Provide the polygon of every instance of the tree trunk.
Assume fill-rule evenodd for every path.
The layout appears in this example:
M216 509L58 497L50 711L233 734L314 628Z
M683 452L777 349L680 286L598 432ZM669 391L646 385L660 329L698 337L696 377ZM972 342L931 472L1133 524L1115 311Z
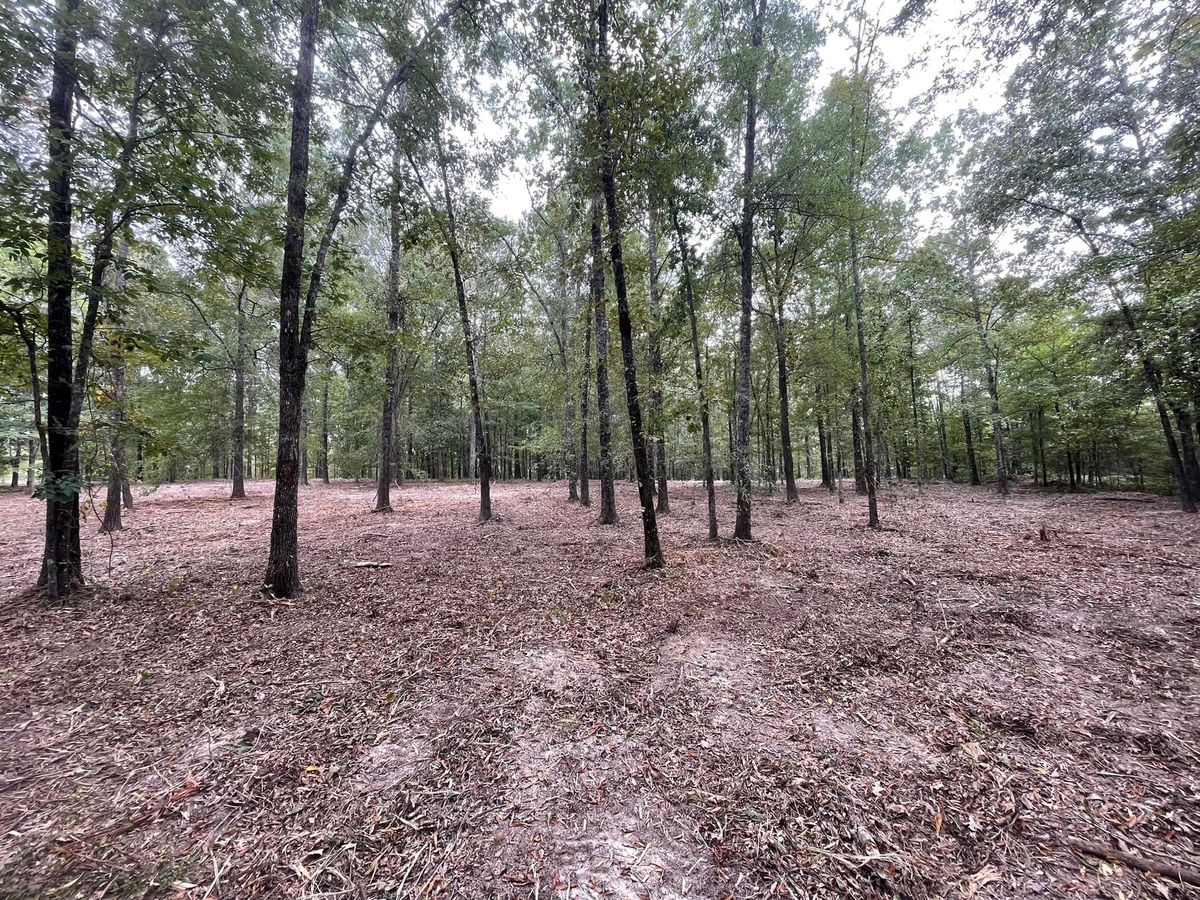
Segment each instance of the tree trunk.
M391 512L390 493L393 471L393 445L400 376L400 352L398 344L398 334L403 316L403 301L400 278L402 231L400 199L403 156L398 145L393 151L393 193L389 213L389 233L390 241L386 301L388 350L385 388L380 423L380 448L375 511L380 512Z
M555 240L559 258L558 277L559 298L558 339L559 362L562 376L563 420L563 467L568 486L568 502L575 502L580 500L577 466L578 458L575 443L575 408L571 388L571 340L572 322L569 298L569 261L565 234L560 227L555 230Z
M855 489L856 494L863 495L867 494L867 470L863 451L862 424L858 400L858 393L855 389L851 398L852 453L853 457Z
M299 468L300 485L304 486L308 486L310 482L308 472L309 463L308 448L309 424L309 415L302 401L301 412L300 463Z
M784 298L780 295L775 317L775 335L779 400L779 423L780 443L787 503L798 501L799 497L795 479L795 471L790 428L790 407L787 371L787 348Z
M20 480L20 473L24 441L20 437L12 439L11 443L13 447L11 480L10 489L15 490L18 488Z
M816 418L820 460L821 484L832 492L834 488L832 469L828 451L827 432L823 416L818 412Z
M462 272L455 214L448 178L447 165L440 134L437 139L438 158L447 218L446 235L463 333L472 413L477 439L477 461L479 469L480 495L480 521L489 521L492 515L490 493L492 465L488 434L483 416L474 346L469 317L465 287Z
M121 511L122 505L121 475L118 461L114 459L107 481L105 510L100 530L103 534L123 530L123 525Z
M744 136L744 163L742 183L742 209L738 233L740 248L740 309L734 445L734 472L737 508L734 536L736 540L752 541L751 514L751 478L749 454L750 424L750 367L753 296L754 203L752 194L755 165L757 115L757 56L762 44L766 0L749 0L751 19L751 52L754 57L753 68L745 88L746 114Z
M627 403L634 460L642 510L645 565L649 568L661 568L665 562L659 539L653 493L653 478L647 457L646 437L643 426L636 371L633 338L622 249L622 227L615 180L616 157L612 145L612 135L608 111L608 97L610 77L607 41L608 23L608 0L599 0L598 46L600 69L600 82L596 100L596 108L601 144L601 178L609 230L610 250L617 304Z
M611 417L609 405L608 364L608 342L609 334L606 307L601 229L601 198L597 196L591 200L591 295L595 320L597 401L599 448L599 477L601 498L599 524L615 524L617 520L615 501L614 473L611 451Z
M652 191L648 195L648 252L650 323L649 346L650 381L649 389L651 437L651 453L657 485L657 512L666 515L670 511L668 485L663 396L664 369L661 343L662 319L658 256L658 236L657 200Z
M915 460L916 478L918 489L922 486L921 458L920 419L918 401L915 350L915 328L913 319L914 313L910 302L908 325L909 377L914 447L913 456ZM912 474L906 471L906 476Z
M869 371L865 335L863 297L857 241L857 222L852 218L849 231L859 374L859 402L862 413L861 421L865 476L868 505L868 525L872 528L880 528L876 495L876 471L874 455L874 441L872 431ZM856 138L852 138L852 145L856 145Z
M694 290L691 267L690 251L678 213L678 209L673 199L671 210L672 219L677 238L681 264L682 278L689 319L702 433L702 468L707 500L709 541L717 541L719 536L716 505L709 404L701 357L701 346L698 331Z
M580 442L579 465L579 498L582 506L587 507L591 506L590 489L589 427L589 395L591 364L592 316L585 306L583 319L585 327L582 373L580 381Z
M274 497L270 552L264 582L279 597L294 597L302 591L298 562L298 478L301 405L305 380L307 357L300 314L300 298L303 269L313 71L316 52L316 37L320 0L304 0L300 24L298 61L294 85L287 202L280 298L279 365L279 419L275 493Z
M104 516L100 531L106 533L123 530L122 513L123 487L126 479L123 426L124 419L125 367L120 358L121 349L116 348L112 351L118 356L111 370L112 380L113 426L110 441L110 463Z
M26 478L26 489L33 491L35 484L36 454L36 444L35 439L29 438L28 443Z
M969 475L969 484L976 487L981 483L975 451L971 420L966 401L965 380L960 373L960 400Z
M329 383L332 373L331 369L327 369L323 383L322 402L321 464L321 475L324 484L328 485L330 481L330 387Z
M940 379L937 386L937 405L939 446L941 466L943 480L948 481L952 480L953 474L951 467L948 446L947 430L946 425Z
M1163 379L1161 370L1146 346L1141 331L1122 290L1116 281L1110 278L1107 285L1122 315L1123 320L1131 335L1135 348L1141 361L1145 378L1155 402L1156 410L1161 425L1179 492L1182 510L1194 514L1200 509L1200 462L1194 452L1186 459L1176 438L1163 394ZM1088 246L1092 257L1098 260L1102 255L1099 246L1087 228L1081 216L1071 215L1070 220Z
M971 303L971 311L977 337L984 360L985 377L990 403L990 416L993 432L993 441L996 455L997 489L1000 496L1007 496L1009 492L1008 461L1003 432L1003 426L998 395L998 365L997 356L988 340L981 312L975 279L975 259L973 254L969 260L969 268Z
M993 440L996 454L997 484L998 493L1002 496L1007 496L1010 492L1008 469L1008 458L1003 431L1003 425L998 396L998 372L990 361L984 364L990 400L990 409L993 432Z
M231 499L245 499L245 415L247 348L247 329L245 305L246 297L246 284L244 280L237 296L236 307L236 346L234 364L234 410L232 442L233 446L232 463L232 486Z
M849 243L859 376L859 402L861 409L862 437L868 506L868 523L870 528L880 528L876 495L876 485L878 477L875 461L874 430L875 425L872 420L869 371L865 334L863 291L861 280L861 263L858 247L858 215L856 209L849 223ZM857 204L860 169L857 115L857 96L850 108L851 158L850 186L853 194L852 201ZM856 50L854 69L856 83L859 75L859 62Z
M39 585L45 587L50 602L66 601L75 586L83 583L78 534L79 508L78 433L71 425L73 401L73 365L72 300L74 281L71 192L73 128L72 117L77 77L75 18L79 0L59 0L56 5L52 86L49 100L48 143L49 220L46 249L47 333L47 411L48 453L42 480L47 502L44 555Z

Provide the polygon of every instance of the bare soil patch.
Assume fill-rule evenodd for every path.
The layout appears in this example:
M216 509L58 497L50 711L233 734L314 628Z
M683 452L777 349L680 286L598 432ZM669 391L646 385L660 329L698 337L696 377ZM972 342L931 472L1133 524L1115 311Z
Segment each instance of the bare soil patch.
M0 897L354 898L1149 897L1195 896L1195 888L1077 853L1073 839L1200 871L1200 660L1200 525L1161 500L1022 492L1007 501L963 487L895 488L881 498L886 532L868 532L863 504L807 487L797 505L763 497L755 509L756 544L706 543L701 489L673 484L672 514L660 522L669 565L662 573L641 571L636 491L619 486L620 526L599 527L592 512L566 503L562 484L500 483L493 492L500 522L479 526L471 485L418 483L393 491L394 515L372 514L372 486L343 483L301 489L302 599L280 602L259 592L270 526L270 484L252 483L248 501L227 502L224 484L167 486L146 494L112 542L87 520L84 540L91 591L72 609L42 610L23 594L38 568L42 506L16 494L0 500ZM732 499L722 493L723 523L732 522Z

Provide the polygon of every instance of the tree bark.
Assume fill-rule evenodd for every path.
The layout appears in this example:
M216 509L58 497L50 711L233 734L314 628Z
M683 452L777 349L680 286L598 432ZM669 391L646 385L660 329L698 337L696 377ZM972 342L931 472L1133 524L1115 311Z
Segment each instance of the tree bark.
M608 359L609 330L606 309L603 254L601 230L601 198L595 195L591 202L591 270L590 287L594 316L596 343L596 372L599 450L600 510L599 524L616 524L614 473L611 451L611 417L609 404Z
M780 296L777 301L777 307L775 315L775 334L779 411L779 423L780 443L787 503L796 502L799 498L795 477L795 470L790 427L790 406L787 370L787 339L784 303L784 297Z
M648 195L648 254L650 323L649 346L650 381L649 389L651 444L651 453L657 485L657 512L664 515L670 512L668 484L663 397L664 367L661 348L662 326L661 295L658 256L658 241L659 235L656 198L652 190Z
M970 485L977 486L981 483L975 451L971 419L967 405L966 399L965 380L960 372L960 401Z
M850 401L851 409L852 451L854 470L855 493L864 496L867 492L867 472L863 448L861 411L858 400L858 391L854 390Z
M280 299L279 365L279 429L270 552L264 582L277 597L295 597L302 591L298 562L298 478L301 405L307 364L307 349L300 312L300 298L303 269L313 74L320 0L304 0L300 24L298 62L294 84L287 203Z
M607 45L608 27L608 0L599 0L598 50L600 69L600 82L596 100L596 110L601 142L601 178L609 231L610 251L617 305L627 403L634 459L642 511L645 565L649 568L660 568L666 563L659 540L653 493L654 486L647 456L646 436L643 427L637 379L631 319L629 309L622 249L622 224L617 199L615 174L616 162L608 110L608 94L610 87L610 64Z
M914 448L914 455L917 485L920 489L923 479L921 468L922 462L921 440L916 368L914 311L910 302L908 321L909 379Z
M298 494L297 471L299 463L300 410L306 383L308 353L319 293L329 251L348 203L359 153L376 128L393 93L406 82L433 36L446 26L462 0L453 0L421 39L414 44L379 93L365 123L351 143L344 158L329 215L312 262L301 316L299 299L303 266L304 220L307 209L307 187L313 63L320 0L305 0L300 25L300 47L294 91L288 189L288 218L284 244L284 258L280 310L280 421L270 554L265 581L278 596L294 596L301 591L298 564Z
M694 287L691 268L690 252L677 208L673 200L671 213L679 248L683 285L688 312L694 361L696 383L700 412L702 440L702 468L707 500L708 524L708 535L711 542L719 539L716 503L709 404L702 363L700 338L698 332Z
M587 507L591 506L590 485L589 435L589 392L591 371L592 312L585 307L583 316L585 329L584 340L584 352L580 385L580 442L579 465L579 498L582 506Z
M1009 495L1008 461L1003 432L1003 425L998 396L998 368L997 355L988 340L979 301L975 272L975 259L973 253L969 260L969 282L971 305L971 312L976 334L984 360L985 377L990 403L990 415L993 433L993 442L996 456L997 482L998 493L1002 496Z
M477 366L468 310L465 284L463 279L455 213L448 177L447 165L440 134L437 139L437 151L447 218L446 235L464 339L470 398L475 429L480 488L480 521L489 521L492 516L490 493L490 484L492 476L492 463L489 437L482 410Z
M952 480L953 475L950 462L941 384L939 379L937 386L937 404L939 444L941 467L943 480L948 481Z
M561 227L557 227L554 235L559 258L558 277L559 309L557 333L557 346L562 377L563 419L563 464L568 485L568 502L576 502L580 499L577 467L578 457L575 445L575 409L571 387L571 314L569 296L568 268L569 264L566 239Z
M400 376L400 355L397 340L404 313L400 274L402 238L402 225L400 211L400 197L403 155L397 146L393 152L393 193L389 213L389 252L386 305L388 350L385 388L380 422L379 463L375 512L391 512L390 495L393 472L393 445Z
M740 305L737 382L733 457L737 509L734 534L735 540L752 541L751 514L751 478L749 452L750 432L750 365L753 300L754 203L752 194L755 169L757 110L758 53L762 45L766 0L749 0L750 16L752 67L745 89L746 113L744 135L744 157L741 218L738 233L740 248Z
M247 329L245 305L246 297L246 282L243 281L236 298L236 345L234 363L234 410L232 444L232 486L231 499L245 499L245 409L247 353Z
M333 372L328 367L323 382L322 403L321 461L320 459L322 482L327 485L330 483L330 388L329 381Z
M122 513L123 487L126 483L126 475L123 426L124 422L125 369L123 361L119 358L120 348L113 350L118 356L111 369L112 380L113 425L110 440L110 462L104 515L100 531L107 533L123 530Z
M876 470L868 358L865 335L863 292L861 274L861 263L858 246L858 212L856 208L849 223L849 244L856 332L859 379L859 402L861 410L862 439L868 504L868 526L875 529L880 527L876 494L878 474ZM858 190L860 171L857 113L857 96L850 109L851 143L851 174L850 183L853 203L858 204ZM856 51L854 70L856 83L859 75L859 59Z
M302 401L301 408L301 427L299 477L302 487L310 484L308 472L309 464L308 442L310 418L307 410Z
M74 274L72 247L72 204L71 200L73 127L72 116L77 77L75 18L79 0L59 0L56 5L52 86L49 102L48 149L49 217L46 251L47 322L48 329L47 410L48 451L43 476L43 488L47 501L45 542L42 571L39 580L51 602L64 601L83 580L78 538L79 512L78 433L71 425L73 401L73 366L72 301Z
M1007 496L1010 492L1008 469L1008 457L1003 432L1003 423L998 396L998 371L991 362L985 362L985 372L990 401L990 409L993 434L993 440L996 456L997 480L997 491L1002 496Z

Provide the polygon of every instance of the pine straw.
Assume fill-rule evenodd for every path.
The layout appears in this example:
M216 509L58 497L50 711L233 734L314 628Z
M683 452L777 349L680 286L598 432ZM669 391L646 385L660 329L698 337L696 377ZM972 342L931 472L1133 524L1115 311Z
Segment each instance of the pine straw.
M1162 502L1127 495L1053 496L1024 491L1006 502L967 488L893 489L882 500L887 532L867 532L863 504L808 487L793 507L766 497L755 507L757 544L705 543L702 491L677 484L663 529L669 568L642 572L635 491L620 486L621 525L611 529L562 499L562 484L499 484L494 495L501 522L479 526L471 486L416 484L394 491L395 515L374 515L367 484L302 489L303 599L282 602L258 592L270 521L269 485L254 483L250 501L227 503L223 485L168 486L144 498L113 547L85 523L91 592L77 608L44 611L20 593L37 571L40 507L18 496L0 496L2 695L0 702L0 896L247 898L486 897L867 897L1184 896L1184 887L1072 851L1072 839L1199 869L1197 642L1200 630L1200 527Z

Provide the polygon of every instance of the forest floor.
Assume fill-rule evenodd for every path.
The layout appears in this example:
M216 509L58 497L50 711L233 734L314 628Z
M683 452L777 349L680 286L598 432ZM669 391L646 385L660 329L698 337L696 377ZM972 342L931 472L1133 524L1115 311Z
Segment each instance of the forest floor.
M0 501L0 897L360 898L1141 897L1195 896L1199 889L1086 854L1077 841L1190 872L1200 871L1200 524L1161 499L1132 494L1054 495L1023 489L1006 502L982 489L891 487L880 498L886 531L865 530L865 503L807 486L794 506L772 496L755 503L756 544L706 544L702 490L673 483L672 513L661 521L668 568L643 572L635 490L619 486L620 526L597 527L593 511L566 504L562 483L496 485L497 523L478 525L472 485L416 483L394 491L395 515L372 514L372 486L345 482L301 489L303 599L280 601L260 593L271 517L270 484L250 484L251 500L228 503L223 483L173 485L146 492L111 543L88 518L84 542L91 588L75 608L44 610L25 591L38 569L42 507L15 493ZM722 493L722 526L732 522L731 496Z

